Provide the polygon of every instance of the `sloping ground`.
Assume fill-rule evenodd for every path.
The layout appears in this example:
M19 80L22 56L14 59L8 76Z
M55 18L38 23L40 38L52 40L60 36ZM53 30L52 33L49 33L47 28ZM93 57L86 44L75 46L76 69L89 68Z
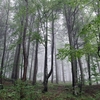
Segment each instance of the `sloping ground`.
M5 86L3 90L0 90L0 100L100 100L100 85L84 86L83 89L82 95L74 96L72 94L72 87L68 85L64 84L66 85L49 84L48 87L48 91L47 93L43 93L41 92L43 88L43 85L42 84L38 84L35 86L34 87L30 85L21 86L21 87L19 85L14 87L14 84L13 86L12 81L5 81L4 83L5 85L3 86ZM23 91L23 99L19 99L20 94L20 90L22 93ZM21 89L22 87L22 91L21 91L20 87Z
M53 87L49 87L49 97L46 97L48 96L43 94L43 96L41 100L43 99L44 100L100 100L100 85L85 86L83 88L82 95L73 96L72 94L72 90L71 86L66 86L66 87L63 85L56 85Z
M83 90L85 94L89 95L94 97L97 96L97 93L99 96L100 92L100 85L93 85L91 86L85 86ZM100 99L99 98L99 100L100 100Z

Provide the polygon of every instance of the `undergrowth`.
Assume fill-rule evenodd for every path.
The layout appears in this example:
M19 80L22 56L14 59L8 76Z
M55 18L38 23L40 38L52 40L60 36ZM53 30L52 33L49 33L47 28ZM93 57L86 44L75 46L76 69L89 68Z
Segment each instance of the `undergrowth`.
M88 94L83 92L83 94L78 96L74 96L72 95L72 91L71 91L69 86L68 88L70 89L68 90L65 89L67 86L66 87L63 85L55 85L49 84L49 88L48 92L44 94L41 92L43 88L43 85L41 84L37 84L34 86L33 86L30 84L26 82L23 82L19 80L19 81L16 82L15 85L9 86L11 87L7 86L3 88L5 89L0 90L0 100L99 100L100 96L100 92L96 91L98 92L92 95L90 95Z

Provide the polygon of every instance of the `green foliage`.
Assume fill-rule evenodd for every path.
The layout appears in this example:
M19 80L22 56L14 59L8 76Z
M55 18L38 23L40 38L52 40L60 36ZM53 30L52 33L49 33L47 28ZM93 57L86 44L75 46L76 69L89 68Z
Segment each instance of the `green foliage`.
M69 44L66 44L64 48L60 49L58 49L58 54L57 55L58 59L61 58L62 60L66 58L66 56L70 55L70 48Z
M29 82L24 82L20 80L18 80L16 81L14 86L8 87L0 91L0 100L2 97L2 100L21 100L19 99L24 100L39 100L39 99L41 96L41 92L39 89L38 91L36 87L38 87L38 85L34 86L33 87L30 83L29 85ZM21 97L22 94L23 96L23 98L19 98Z
M16 44L11 44L9 48L9 50L13 50L16 46Z
M43 43L44 42L41 36L38 32L29 33L31 34L31 41L37 40L38 42Z
M82 36L86 37L84 38L86 42L88 41L93 43L94 42L96 42L98 39L99 33L99 29L98 31L100 24L100 16L96 16L98 17L94 17L96 18L94 19L89 23L83 27L82 31L80 33L81 38ZM92 40L93 40L93 41L92 41Z
M100 80L100 73L96 71L98 70L98 68L97 64L93 63L91 69L91 73L92 79L93 81L91 82L97 83L97 85Z
M76 57L80 57L79 58L86 54L90 54L95 55L97 54L97 50L98 44L97 44L99 36L99 30L98 29L100 25L100 16L97 16L96 18L92 20L89 24L85 25L83 29L82 30L79 35L80 35L80 36L84 41L85 42L82 48L77 49L73 49L73 48L68 45L70 44L65 45L65 47L58 50L58 55L57 53L58 58L63 59L65 59L68 55L69 60L70 58L70 56L71 54Z
M37 84L34 86L33 86L28 82L30 81L24 82L20 81L22 80L17 80L15 84L15 86L12 86L8 87L8 86L2 90L0 90L0 100L21 100L20 99L20 94L22 92L24 96L25 97L21 99L22 100L50 100L48 99L53 100L96 100L100 98L100 91L96 91L98 92L92 95L94 95L93 98L91 94L90 96L88 93L88 95L85 93L80 96L73 96L71 92L72 92L71 90L71 86L67 86L68 90L65 90L63 86L53 84L49 84L50 88L49 86L50 89L49 92L45 93L46 94L41 93L41 91L42 85L38 84ZM59 89L60 88L62 89Z
M71 59L70 57L73 53L73 56L80 58L81 57L85 54L83 49L75 49L71 48L71 50L69 44L66 44L64 48L58 49L58 55L57 53L58 59L65 59L68 55L69 61Z

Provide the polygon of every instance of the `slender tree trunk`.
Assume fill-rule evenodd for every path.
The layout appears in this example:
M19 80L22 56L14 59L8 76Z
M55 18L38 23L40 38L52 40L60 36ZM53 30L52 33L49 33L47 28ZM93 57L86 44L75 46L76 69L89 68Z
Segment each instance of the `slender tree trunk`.
M28 49L27 52L29 56L30 45L31 35L33 27L34 20L34 16L31 16L30 19L30 25L29 32L28 45ZM31 80L32 67L34 54L34 41L33 43L33 50L31 62L31 66L29 74L29 80Z
M66 5L64 5L64 10L65 16L66 24L68 31L69 42L70 46L70 50L71 50L75 49L75 45L74 41L75 39L74 40L75 36L74 38L75 35L73 34L75 30L73 30L75 20L75 16L76 12L75 13L76 9L75 7L74 11L75 12L73 12L71 7L66 8ZM71 56L71 60L72 72L72 83L73 91L73 95L77 95L76 91L77 83L77 61L75 55L76 57L75 53L71 53L70 56ZM75 14L72 14L73 13Z
M48 91L48 85L47 87L48 81L48 74L47 61L47 56L48 52L47 54L48 49L47 51L48 41L48 34L47 21L46 22L46 28L45 41L45 53L44 66L44 81L43 82L44 88L42 92L44 92L44 93Z
M21 44L18 44L16 48L16 50L15 54L13 67L12 74L11 78L15 80L17 80L19 76L19 67L20 55Z
M51 83L53 83L54 73L55 72L52 72L51 77Z
M27 70L28 62L28 57L26 45L26 35L28 23L28 0L25 0L26 6L26 15L24 28L23 37L23 51L24 65L24 69L23 76L22 80L25 81L26 81Z
M79 82L78 82L81 86L82 87L85 83L83 70L81 59L81 58L78 57L78 62L80 70L81 76L80 78L79 76ZM77 49L79 49L78 44L76 41L77 47ZM79 89L81 90L83 89ZM81 92L82 92L83 91L81 91Z
M6 77L7 65L9 68L8 60L9 62L9 50L7 53L7 58L5 67L4 72L4 77Z
M29 33L28 42L27 54L29 57L30 49L30 37L31 37Z
M19 76L19 71L20 57L21 47L21 43L18 43L16 47L16 49L15 54L13 67L12 74L11 78L15 80L17 80ZM23 27L23 20L25 19L21 19L21 24L20 22L21 26L21 30L19 36L19 41L22 37Z
M62 67L62 73L63 81L65 84L65 80L64 69L63 61L61 61Z
M88 53L87 57L87 61L88 73L89 85L92 85L91 78L91 73L90 60L90 55Z
M35 85L36 83L36 79L38 66L38 40L36 40L36 47L35 54L34 67L33 77L33 81L32 84ZM39 32L39 31L38 30L38 32Z
M20 72L21 76L21 80L23 77L23 55L21 58L21 74Z
M34 54L34 43L33 45L33 50L31 60L31 66L29 76L29 80L31 80L31 77L32 73L31 75L32 71L33 62Z
M35 85L36 83L37 74L38 68L38 51L39 39L36 39L36 44L35 55L34 66L33 79L32 84ZM40 22L38 22L37 25L37 33L39 36L39 30ZM39 13L38 15L38 19L40 17Z
M9 9L8 7L7 13L7 17L6 21L5 26L4 38L3 49L3 53L1 61L1 65L0 76L0 84L2 84L2 77L4 64L5 57L6 47L6 38L8 26L8 19L9 13ZM9 7L10 1L10 0L9 0L8 5Z
M81 60L82 59L78 58L79 68L80 68L81 78L81 83L84 85L85 84L84 79L84 75L82 65Z
M79 77L78 86L80 95L82 92L83 86L85 83L83 70L81 60L82 59L78 58L79 67L80 69L81 77Z
M55 66L56 78L56 83L58 84L59 81L58 76L58 66L56 56L56 45L55 47Z
M51 75L52 73L52 78L51 82L53 83L53 68L54 62L53 64L54 56L54 15L52 10L52 38L51 42L52 40L51 49L51 69L48 75L48 79Z
M100 74L100 65L98 60L96 56L96 60L99 72Z

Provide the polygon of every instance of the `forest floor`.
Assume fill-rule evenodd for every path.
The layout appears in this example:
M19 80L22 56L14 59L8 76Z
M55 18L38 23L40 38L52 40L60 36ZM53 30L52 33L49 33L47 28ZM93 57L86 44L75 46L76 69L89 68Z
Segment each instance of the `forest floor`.
M72 87L70 85L62 84L48 84L48 92L44 93L41 92L43 88L43 85L41 84L37 84L34 86L30 85L32 84L25 85L19 82L15 87L11 82L5 82L4 85L4 89L1 89L0 92L0 100L100 100L100 85L96 85L88 86L88 85L83 87L83 90L81 95L73 96L72 93Z
M100 100L100 85L85 86L83 87L82 94L80 95L73 96L72 93L72 87L67 85L55 85L51 86L53 87L49 86L49 93L51 93L51 95L49 95L49 99L42 99L45 100ZM46 97L45 94L44 97Z

